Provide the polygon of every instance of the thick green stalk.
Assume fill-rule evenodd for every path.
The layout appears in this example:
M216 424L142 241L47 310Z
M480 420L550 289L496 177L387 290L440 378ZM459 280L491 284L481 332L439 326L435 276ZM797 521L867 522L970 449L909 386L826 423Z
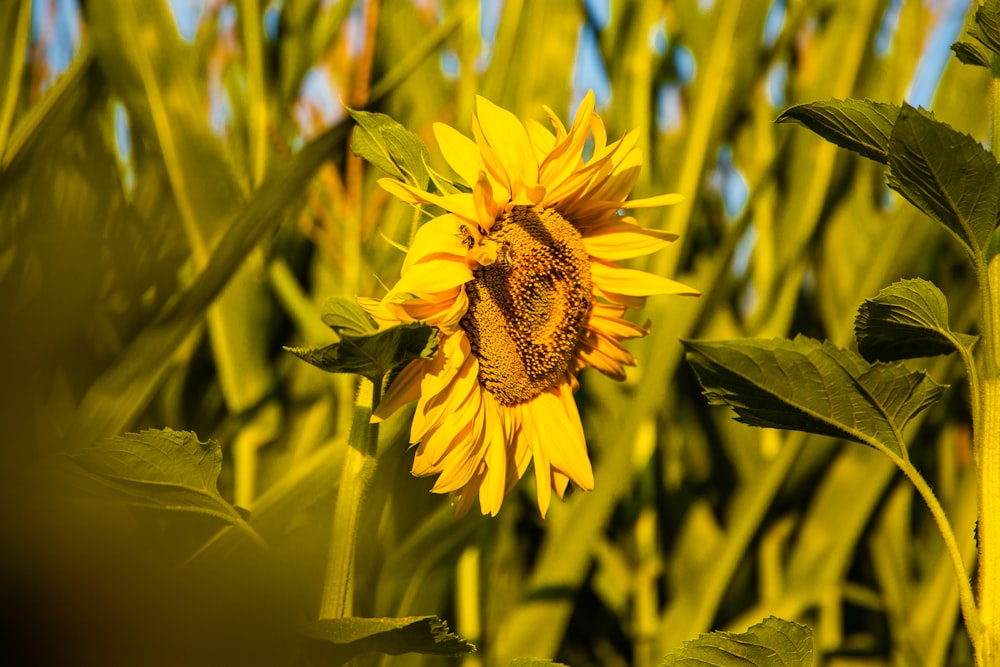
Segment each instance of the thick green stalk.
M334 512L330 541L329 556L319 614L319 618L340 618L351 616L353 612L353 586L358 545L358 535L367 499L375 472L378 440L378 423L370 423L370 419L381 398L382 382L380 378L372 383L370 401L361 391L356 405L349 440L349 446L344 460L339 491Z
M1000 338L1000 260L995 258L985 270L985 280L981 280L981 294L983 323L979 370L979 421L975 425L974 443L978 476L979 511L977 529L977 538L979 553L978 575L979 610L984 626L984 635L980 663L986 665L1000 664L1000 541L997 536L1000 525Z
M997 537L1000 526L1000 259L983 257L977 264L980 293L982 322L981 329L982 339L979 348L979 420L974 425L974 444L977 469L979 510L977 527L979 612L984 626L983 640L976 660L983 665L1000 664L1000 541ZM992 60L993 82L993 108L991 144L994 155L1000 156L1000 57L994 55Z

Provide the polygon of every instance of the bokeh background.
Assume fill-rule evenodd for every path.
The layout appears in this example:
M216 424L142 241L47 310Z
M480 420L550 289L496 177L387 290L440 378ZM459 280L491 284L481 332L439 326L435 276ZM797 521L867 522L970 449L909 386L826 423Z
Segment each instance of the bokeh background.
M405 410L384 427L373 503L366 517L357 576L359 616L439 615L481 651L466 658L368 655L357 664L505 665L517 657L552 658L571 665L652 665L683 641L714 629L742 630L771 614L810 625L828 665L970 665L950 566L936 530L905 480L873 451L827 438L745 427L703 401L678 339L808 335L850 347L857 305L899 277L930 278L948 295L954 330L973 331L972 278L943 232L885 187L883 168L839 150L797 126L772 122L788 105L845 96L926 106L940 119L982 141L989 127L989 72L959 63L949 51L974 9L968 0L504 0L142 0L5 0L0 7L0 388L3 584L17 652L71 664L208 664L293 664L309 657L285 646L294 622L315 615L356 380L324 374L281 349L332 341L319 313L327 296L380 296L397 277L415 214L374 185L381 173L352 154L344 106L389 114L428 143L434 168L446 172L430 128L436 120L469 132L476 94L544 123L544 104L568 121L586 89L593 89L611 138L637 127L646 164L634 196L681 192L685 202L669 209L640 211L640 223L682 234L671 249L632 266L675 277L703 291L700 300L653 296L638 320L652 323L652 335L629 345L640 364L622 385L585 371L577 397L595 466L596 490L573 495L539 519L530 472L494 519L454 518L447 498L428 493L433 481L409 476ZM265 556L239 532L207 516L120 506L80 488L60 454L122 432L165 427L193 431L223 447L222 491L270 545ZM911 451L951 515L971 565L975 508L967 396L958 360L941 358L924 366L951 390L910 428Z

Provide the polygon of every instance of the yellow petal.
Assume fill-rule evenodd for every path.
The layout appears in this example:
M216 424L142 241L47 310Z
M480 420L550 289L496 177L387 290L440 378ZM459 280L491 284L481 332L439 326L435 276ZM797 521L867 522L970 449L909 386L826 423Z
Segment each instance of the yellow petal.
M413 265L399 280L388 295L386 300L391 301L401 295L410 294L420 295L444 291L456 287L472 280L474 275L463 259L447 255L448 259L434 259Z
M371 423L378 423L389 417L397 410L404 405L419 398L420 394L420 380L427 368L427 361L423 359L418 359L411 362L395 376L377 408L373 413L371 419Z
M445 214L427 222L418 229L409 248L401 270L402 275L407 273L410 267L416 263L431 258L446 259L438 255L449 255L464 257L467 249L460 236L460 231L463 220L454 214Z
M511 193L515 194L526 188L532 188L538 186L538 164L528 135L523 125L514 114L498 106L481 96L477 96L476 103L478 119L481 131L488 144L489 148L496 156L506 172Z
M647 296L657 294L667 294L696 296L701 295L698 291L688 286L673 280L653 274L602 262L596 261L591 263L591 272L594 284L606 291L629 296Z
M451 212L475 224L479 223L477 213L471 193L459 193L448 195L438 195L420 190L406 183L390 178L381 178L377 182L385 190L403 201L413 204L432 204Z
M531 118L525 121L525 126L532 143L535 149L536 158L540 164L552 150L556 143L556 137L546 127Z
M616 260L630 258L648 254L663 249L679 237L675 234L659 230L643 228L626 221L613 221L587 231L583 238L584 245L591 256L609 260Z
M620 208L625 209L644 208L668 206L676 204L684 200L684 195L677 193L667 193L651 197L631 200L622 202Z
M567 178L582 161L582 152L587 139L595 104L594 96L592 91L588 91L577 110L573 125L565 139L557 143L539 169L540 177L545 184L556 184Z
M433 123L433 131L439 147L445 159L451 168L470 186L475 184L478 173L484 168L479 149L474 141L452 127L442 123Z

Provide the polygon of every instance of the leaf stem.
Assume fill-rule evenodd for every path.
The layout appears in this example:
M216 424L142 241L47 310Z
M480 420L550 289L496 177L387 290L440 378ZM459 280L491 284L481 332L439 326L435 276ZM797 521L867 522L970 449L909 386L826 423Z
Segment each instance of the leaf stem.
M335 506L331 531L329 555L320 608L319 618L343 618L353 614L353 589L359 530L364 509L376 468L378 441L378 423L370 423L371 415L377 407L381 397L383 379L379 377L371 382L370 400L365 396L362 385L355 407L348 448L343 464L340 488ZM369 382L362 380L363 386Z

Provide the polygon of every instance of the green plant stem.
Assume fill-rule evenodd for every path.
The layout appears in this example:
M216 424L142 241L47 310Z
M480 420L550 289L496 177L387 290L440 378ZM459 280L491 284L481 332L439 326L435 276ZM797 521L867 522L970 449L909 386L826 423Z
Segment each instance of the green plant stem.
M911 462L900 457L887 449L882 450L908 478L924 501L939 529L955 571L959 594L960 605L966 629L977 655L980 655L983 633L983 625L978 612L969 574L964 565L961 552L946 513L927 482Z
M1000 526L1000 300L1000 259L983 257L977 263L981 305L981 343L979 351L979 400L978 421L974 423L974 444L978 483L978 521L977 525L979 613L983 623L983 638L976 657L980 665L1000 664L1000 542L997 538L997 531ZM1000 57L994 55L992 59L993 80L992 149L995 156L1000 156Z
M334 512L330 538L330 548L319 614L320 618L343 618L353 614L353 587L359 530L368 495L376 469L378 438L378 423L370 423L370 419L381 398L382 382L380 378L371 382L370 401L361 390L355 407L348 448L344 460L339 491Z
M1000 260L995 259L981 270L980 285L982 316L982 338L979 357L979 385L978 418L974 425L974 443L978 480L978 521L977 525L979 611L985 629L979 659L983 665L1000 664L1000 562L1000 546L997 529L1000 524L1000 339Z

